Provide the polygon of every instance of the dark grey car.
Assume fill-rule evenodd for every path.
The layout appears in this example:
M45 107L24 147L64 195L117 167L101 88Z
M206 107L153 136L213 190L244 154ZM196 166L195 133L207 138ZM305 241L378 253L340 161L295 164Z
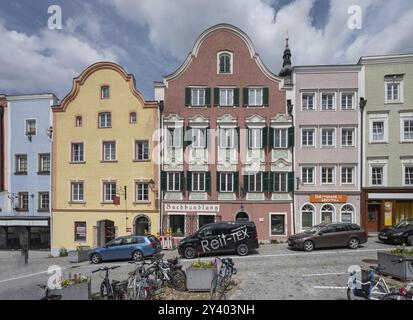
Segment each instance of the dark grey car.
M358 225L350 223L335 223L337 224L317 225L302 233L290 236L288 240L288 245L291 247L309 252L315 249L341 247L348 247L352 249L357 249L361 243L367 243L367 233Z

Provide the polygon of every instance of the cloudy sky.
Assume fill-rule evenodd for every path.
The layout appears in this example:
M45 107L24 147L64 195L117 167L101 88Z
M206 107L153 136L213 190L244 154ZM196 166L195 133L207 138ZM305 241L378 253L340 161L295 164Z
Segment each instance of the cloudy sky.
M263 61L273 72L278 73L281 66L285 34L288 29L294 64L357 63L359 56L364 55L413 52L413 1L408 0L190 0L14 0L0 2L0 93L12 94L54 92L61 99L69 92L73 78L89 65L97 61L106 60L117 62L136 77L138 89L149 99L153 98L152 82L172 72L182 64L200 32L213 25L224 22L238 26L250 36ZM48 30L48 9L50 5L60 5L63 15L63 30ZM348 28L349 8L357 4L362 10L362 30Z

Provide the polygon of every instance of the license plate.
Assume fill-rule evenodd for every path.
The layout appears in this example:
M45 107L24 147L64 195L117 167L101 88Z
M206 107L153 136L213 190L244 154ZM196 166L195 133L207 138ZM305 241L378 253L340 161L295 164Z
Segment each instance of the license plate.
M379 239L387 240L389 238L386 236L379 236Z

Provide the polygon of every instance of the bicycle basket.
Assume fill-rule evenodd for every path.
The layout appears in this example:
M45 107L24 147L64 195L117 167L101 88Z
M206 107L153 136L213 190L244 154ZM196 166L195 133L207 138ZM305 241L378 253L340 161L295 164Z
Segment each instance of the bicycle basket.
M361 290L365 292L369 292L371 285L371 281L373 277L373 274L368 270L361 270L361 282L364 283L361 287Z

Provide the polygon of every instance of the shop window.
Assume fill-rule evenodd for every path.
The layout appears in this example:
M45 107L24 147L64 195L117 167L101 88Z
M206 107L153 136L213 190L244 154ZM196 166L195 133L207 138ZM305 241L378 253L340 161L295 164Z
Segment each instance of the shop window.
M321 223L327 224L331 224L333 221L334 208L332 205L326 204L328 205L324 205L321 209Z
M75 222L75 241L77 242L81 241L82 242L86 241L86 222Z
M353 222L354 210L353 206L346 204L341 209L341 222L346 223L351 223Z
M303 230L310 229L313 225L313 219L315 211L314 207L312 205L308 204L307 203L301 210L302 224L301 226Z
M278 214L272 214L271 217L271 236L284 235L286 234L285 225L285 216L283 213L282 215Z
M172 215L170 216L169 217L169 221L170 227L172 234L173 237L181 237L185 236L185 215Z
M249 217L247 213L245 212L241 212L237 213L236 217L236 221L249 221Z
M199 216L198 227L199 229L205 225L216 222L215 221L215 215L201 215Z

